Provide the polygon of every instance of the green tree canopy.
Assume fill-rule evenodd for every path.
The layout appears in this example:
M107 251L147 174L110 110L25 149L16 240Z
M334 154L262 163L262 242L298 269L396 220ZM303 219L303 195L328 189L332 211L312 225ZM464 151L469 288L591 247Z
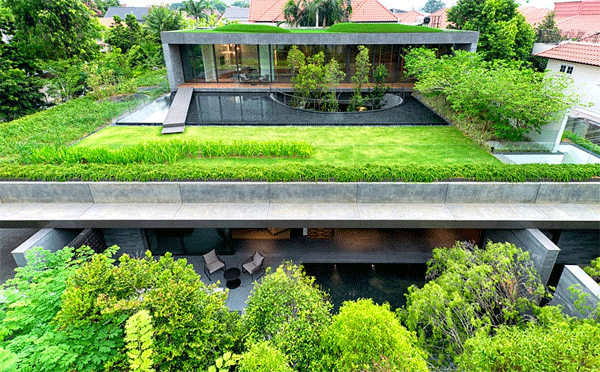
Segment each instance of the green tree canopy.
M489 61L500 59L513 59L525 61L529 58L535 37L535 33L533 29L526 21L523 15L517 10L518 4L513 0L459 0L456 5L448 10L448 21L456 28L464 30L474 30L480 32L478 51Z
M165 6L154 6L149 9L148 15L144 17L146 21L144 26L151 36L156 42L160 42L160 32L167 31L178 30L183 28L184 23L183 18L180 12L172 10Z
M521 324L530 319L534 310L546 292L529 258L529 254L509 243L489 243L483 249L466 243L458 243L452 248L436 248L433 252L433 259L429 261L427 275L431 280L422 288L410 287L407 297L407 304L402 314L409 330L416 331L422 344L438 363L447 363L462 352L466 341L480 332L487 335L500 326Z
M426 360L427 354L416 346L417 339L414 333L408 331L401 325L399 320L394 313L390 311L389 304L377 305L370 299L365 299L354 302L344 302L338 314L333 316L333 321L324 333L323 343L326 354L323 360L322 371L392 371L415 372L428 371Z
M522 326L503 326L498 329L495 335L491 337L482 332L465 342L465 351L457 359L457 364L462 371L505 371L544 372L559 371L563 372L596 371L600 370L600 324L595 321L565 318L557 307L550 306L541 309L536 321L529 322Z
M330 313L332 306L325 293L314 285L314 278L309 277L304 274L301 267L294 265L290 262L285 262L274 272L269 272L263 277L262 282L254 286L242 319L247 344L268 340L272 345L289 356L292 362L299 371L312 371L310 363L321 359L320 346L321 333L331 320Z
M5 0L4 5L9 8L14 16L16 32L14 42L22 44L21 48L30 51L30 56L44 60L51 59L66 59L74 57L90 58L99 50L96 40L99 36L100 27L97 21L90 17L88 9L80 0L55 0L51 1L31 0Z
M105 42L113 47L118 48L124 53L126 53L135 45L139 45L142 40L142 32L141 27L135 16L131 13L126 15L125 22L118 16L114 15L114 24L109 29L105 37Z
M237 0L232 3L232 6L237 7L244 8L248 8L250 4L249 3L249 2L241 0Z
M425 4L421 10L424 12L429 13L433 13L441 9L445 8L445 3L440 0L427 0Z

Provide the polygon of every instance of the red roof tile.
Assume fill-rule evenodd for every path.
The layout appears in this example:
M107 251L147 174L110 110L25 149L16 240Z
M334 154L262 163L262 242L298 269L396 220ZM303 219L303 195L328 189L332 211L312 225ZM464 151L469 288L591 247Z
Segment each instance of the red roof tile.
M553 48L536 54L536 56L560 60L562 61L573 62L597 66L600 66L600 44L573 42L568 42L559 45Z
M561 31L563 35L569 38L582 38L600 32L600 14L595 15L579 15L568 17L555 17L556 25Z
M559 2L555 3L555 11L556 17L567 17L579 15L600 15L600 0L584 0L582 1L575 1Z
M525 17L527 22L528 23L533 26L539 24L544 20L546 16L551 10L547 8L538 8L530 6L523 6L518 8L518 11L522 13Z
M424 17L424 14L418 12L414 10L404 13L393 13L398 19L399 24L400 23L407 24L413 24L415 23L417 18L420 17Z

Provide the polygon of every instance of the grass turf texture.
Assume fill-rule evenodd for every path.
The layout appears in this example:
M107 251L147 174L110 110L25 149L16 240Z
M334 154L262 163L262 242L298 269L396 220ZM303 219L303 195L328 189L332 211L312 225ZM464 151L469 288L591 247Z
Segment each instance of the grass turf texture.
M299 163L310 165L362 166L367 164L390 165L416 164L427 165L458 164L492 164L500 162L453 127L208 127L188 126L183 134L160 135L161 128L144 126L138 127L110 126L79 142L76 147L103 147L109 149L116 149L145 142L177 140L217 141L228 142L242 139L246 141L302 141L314 146L314 152L310 158L302 159L243 158L185 158L179 163L198 165L241 166L250 165L263 166L287 163Z
M444 30L428 27L397 24L381 24L359 23L338 23L326 29L321 28L299 29L294 28L290 29L267 25L247 24L235 24L222 26L211 29L189 30L182 30L177 32L197 32L220 33L422 33L445 32Z

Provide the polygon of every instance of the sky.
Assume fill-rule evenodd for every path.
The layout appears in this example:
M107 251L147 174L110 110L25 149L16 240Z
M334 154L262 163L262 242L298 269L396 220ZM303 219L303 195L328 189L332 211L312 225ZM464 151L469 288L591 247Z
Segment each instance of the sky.
M389 8L395 8L405 10L409 10L413 9L418 10L425 4L426 0L380 0L380 2ZM121 0L121 3L130 6L146 6L160 4L169 4L175 2L180 2L183 0ZM546 7L544 8L554 9L554 0L516 0L519 4L538 7L541 8ZM454 5L457 0L441 0L446 3L447 7ZM229 4L235 0L222 0L226 3Z

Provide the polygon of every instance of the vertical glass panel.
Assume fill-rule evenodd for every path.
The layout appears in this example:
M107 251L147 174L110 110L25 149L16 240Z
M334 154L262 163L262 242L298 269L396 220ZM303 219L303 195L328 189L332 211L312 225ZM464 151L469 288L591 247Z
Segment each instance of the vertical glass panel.
M287 61L288 54L292 46L290 45L273 45L273 56L274 82L290 82L291 76L291 68Z
M205 82L204 64L201 45L180 45L181 56L185 82L197 83L198 82Z
M217 68L218 82L233 82L237 74L237 68L236 57L235 44L225 44L221 45L214 45L215 53L215 57Z
M273 56L270 50L270 45L258 45L260 61L259 62L260 74L263 79L261 80L264 82L273 81L273 73L272 69L273 61Z
M259 53L257 45L238 45L239 73L242 74L248 78L254 80L258 80L261 74L259 63Z
M212 45L201 45L202 55L202 59L204 67L205 81L208 82L216 82L216 73L215 58L214 51Z

